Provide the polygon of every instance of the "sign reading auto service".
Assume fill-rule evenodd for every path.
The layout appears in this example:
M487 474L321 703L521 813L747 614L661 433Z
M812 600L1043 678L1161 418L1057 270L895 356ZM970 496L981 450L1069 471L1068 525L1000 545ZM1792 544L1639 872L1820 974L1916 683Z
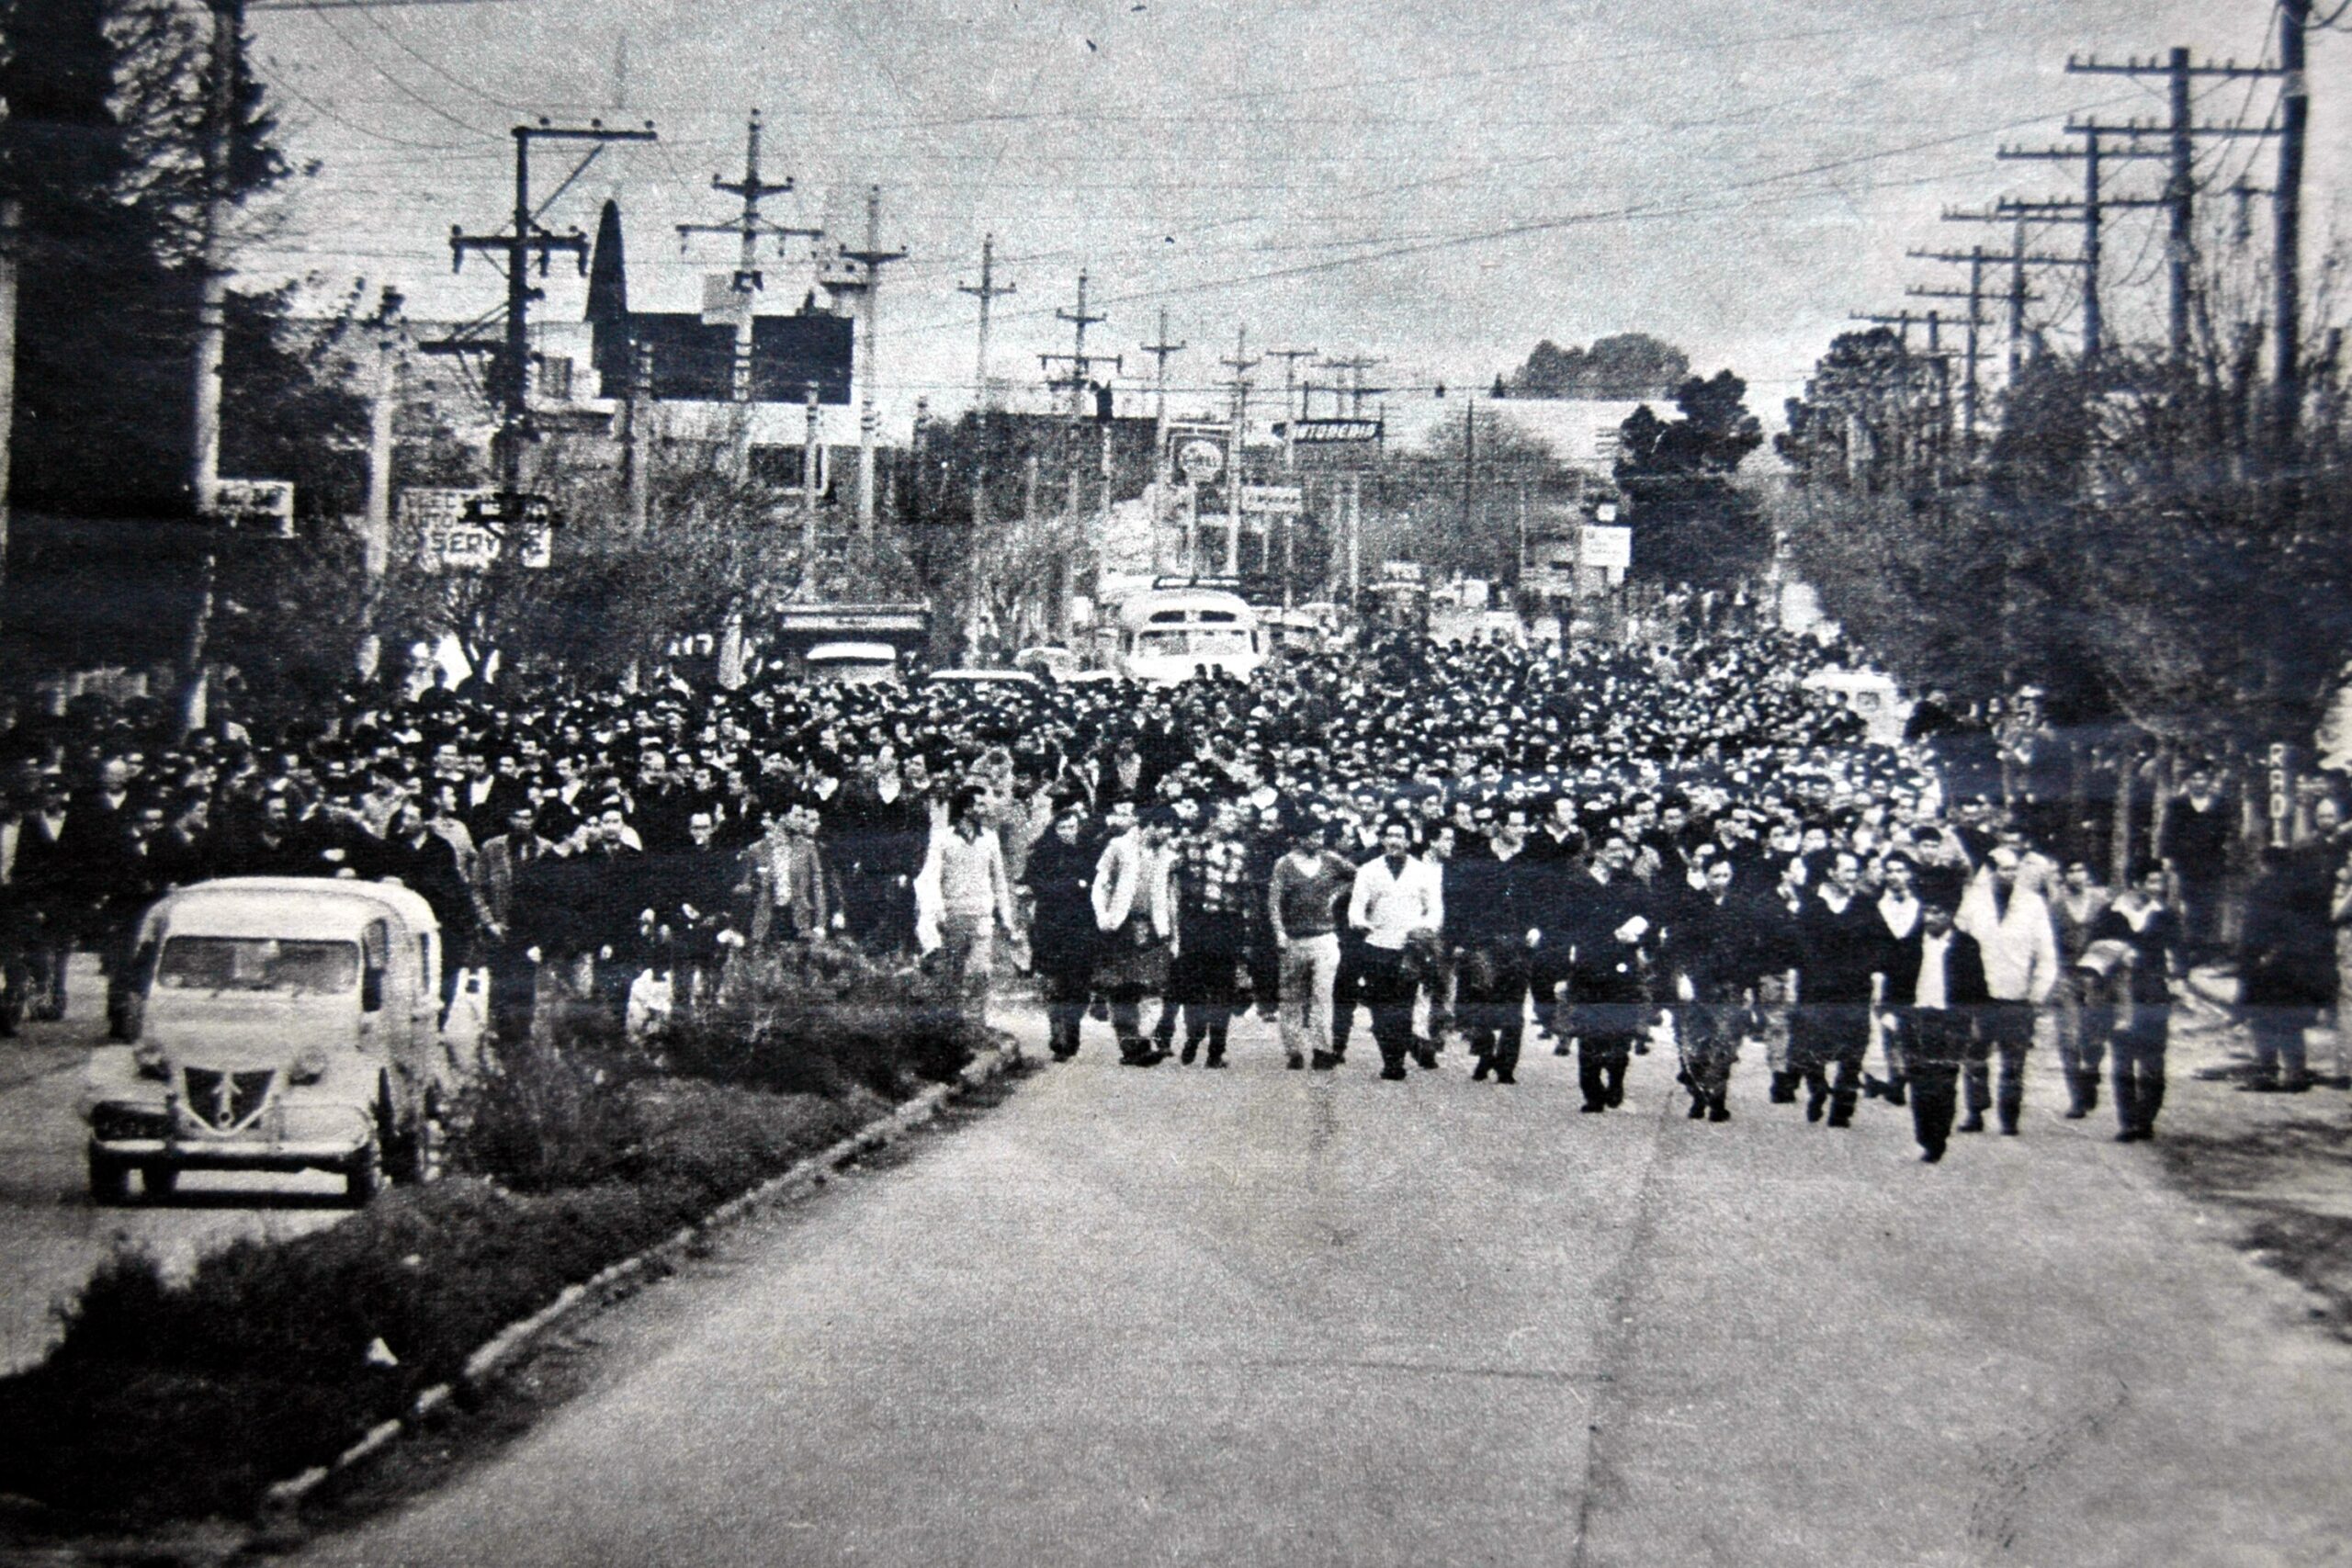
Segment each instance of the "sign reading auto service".
M418 543L417 565L425 572L488 570L510 546L516 562L528 569L545 569L551 561L552 510L544 497L512 494L487 488L418 488L401 491L400 512L403 528L414 528Z

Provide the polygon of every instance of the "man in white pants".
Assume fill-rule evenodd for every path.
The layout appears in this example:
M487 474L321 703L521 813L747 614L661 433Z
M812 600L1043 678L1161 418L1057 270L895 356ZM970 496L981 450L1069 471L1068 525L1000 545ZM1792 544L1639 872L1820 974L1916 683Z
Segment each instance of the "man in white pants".
M1268 885L1268 902L1272 933L1279 957L1279 1026L1290 1070L1305 1067L1311 1050L1317 1069L1327 1069L1338 1060L1327 1048L1330 1036L1333 993L1340 958L1336 905L1352 889L1354 863L1329 848L1329 823L1303 816L1293 829L1290 851L1277 861Z

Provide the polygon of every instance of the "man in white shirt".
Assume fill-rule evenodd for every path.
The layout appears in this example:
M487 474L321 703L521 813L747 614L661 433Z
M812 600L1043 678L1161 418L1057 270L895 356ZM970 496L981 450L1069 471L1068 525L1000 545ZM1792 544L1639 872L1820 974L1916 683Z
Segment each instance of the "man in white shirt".
M1965 1078L1967 1117L1960 1131L1981 1131L1983 1111L1997 1103L2001 1133L2014 1136L2019 1132L2025 1057L2032 1043L2035 1016L2055 988L2059 964L2054 923L2045 900L2025 884L2026 857L2013 847L2005 844L1992 851L1987 872L1965 894L1954 923L1979 942L1990 998L1980 1026L1980 1045L2000 1056L1997 1100L1988 1086L1988 1063L1983 1052L1968 1064Z
M1372 1032L1384 1061L1380 1076L1390 1082L1407 1077L1404 1063L1413 1045L1412 1011L1418 981L1406 964L1407 946L1416 936L1433 937L1442 922L1442 896L1438 868L1409 854L1410 830L1403 820L1390 818L1380 829L1382 854L1358 869L1349 902L1348 922L1363 939L1363 994L1372 1016Z

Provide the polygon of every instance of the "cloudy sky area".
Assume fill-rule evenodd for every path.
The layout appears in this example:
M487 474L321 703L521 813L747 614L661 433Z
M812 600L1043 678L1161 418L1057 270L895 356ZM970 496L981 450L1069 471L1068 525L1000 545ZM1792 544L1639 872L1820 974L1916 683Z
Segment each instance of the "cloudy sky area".
M1143 378L1160 306L1189 350L1170 371L1202 402L1245 322L1252 344L1377 355L1381 384L1483 386L1544 336L1565 344L1641 329L1751 379L1751 404L1775 413L1852 310L1898 309L1905 283L1958 284L1959 270L1906 261L1905 249L2006 245L2007 229L1938 221L1943 208L2069 193L2071 165L1996 163L1997 145L2053 145L2068 113L2162 118L2164 83L2065 73L2067 54L2149 57L2176 43L2249 62L2276 49L2270 6L2260 0L1742 0L1210 3L1201 0L494 0L368 10L255 12L252 28L294 152L322 166L281 204L276 234L242 258L254 278L311 274L324 300L363 277L399 284L417 316L449 320L495 309L503 286L482 260L450 276L447 229L496 230L511 204L511 127L520 116L656 121L660 144L609 150L546 211L549 227L592 229L607 195L624 206L633 303L691 310L704 273L732 265L732 241L701 237L683 254L674 224L731 217L710 175L739 176L746 112L766 115L765 174L798 181L770 216L862 239L865 185L883 185L883 241L911 254L885 276L882 386L889 412L967 402L974 365L974 302L954 286L975 281L984 233L1018 293L998 304L992 369L1034 378L1038 352L1069 347L1054 308L1070 305L1081 265L1107 322L1091 340ZM2313 114L2306 252L2314 261L2352 206L2346 98L2352 96L2352 35L2312 36ZM2156 217L2119 215L2109 245L2109 310L2125 331L2156 327L2163 279ZM2261 122L2276 96L2267 82L2199 82L2199 119ZM2244 168L2268 183L2270 141L2204 142L2199 167L2222 185ZM795 305L814 274L806 241L767 267L771 309ZM2035 316L2064 331L2076 318L2072 283L2048 272ZM576 318L583 288L560 271L546 310ZM537 153L535 188L550 192L572 160L555 149ZM2162 165L2143 164L2109 188L2158 190Z

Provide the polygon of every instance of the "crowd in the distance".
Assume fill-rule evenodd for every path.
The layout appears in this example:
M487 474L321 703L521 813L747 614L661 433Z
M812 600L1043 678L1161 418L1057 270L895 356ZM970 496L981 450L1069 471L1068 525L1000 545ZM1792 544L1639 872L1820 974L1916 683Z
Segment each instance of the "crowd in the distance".
M332 715L266 735L227 721L172 743L151 711L86 703L11 726L0 825L7 976L0 1023L63 1008L67 954L87 945L107 958L119 1015L137 961L126 945L138 912L164 888L227 874L396 877L431 903L459 970L486 972L493 1033L515 1041L551 1000L624 1012L634 986L658 976L676 1009L714 996L736 954L820 939L936 956L982 1008L1002 937L1046 992L1057 1056L1076 1055L1091 1014L1108 1020L1123 1062L1226 1061L1237 1016L1279 1016L1279 1058L1302 1070L1342 1065L1361 1010L1390 1080L1462 1040L1482 1080L1514 1083L1525 1023L1578 1061L1585 1111L1618 1105L1631 1059L1670 1039L1693 1118L1725 1120L1727 1073L1746 1042L1768 1060L1773 1099L1844 1127L1867 1095L1910 1106L1926 1156L1939 1157L1950 1128L2016 1130L2036 1022L2058 1042L2075 1114L2087 1114L2109 1063L2122 1138L2148 1136L2160 1104L2172 979L2213 926L2209 779L2195 779L2154 860L2110 895L2066 844L2031 841L2004 807L1947 780L1928 747L1866 745L1859 718L1804 681L1849 651L1754 625L1716 622L1638 648L1389 637L1364 649L1291 656L1246 682L807 685L761 678L734 692L673 680L638 693L560 680L347 694ZM2334 998L2338 852L2326 843L2280 856L2246 915L2246 986L2268 1083L2304 1087L2301 1026Z

